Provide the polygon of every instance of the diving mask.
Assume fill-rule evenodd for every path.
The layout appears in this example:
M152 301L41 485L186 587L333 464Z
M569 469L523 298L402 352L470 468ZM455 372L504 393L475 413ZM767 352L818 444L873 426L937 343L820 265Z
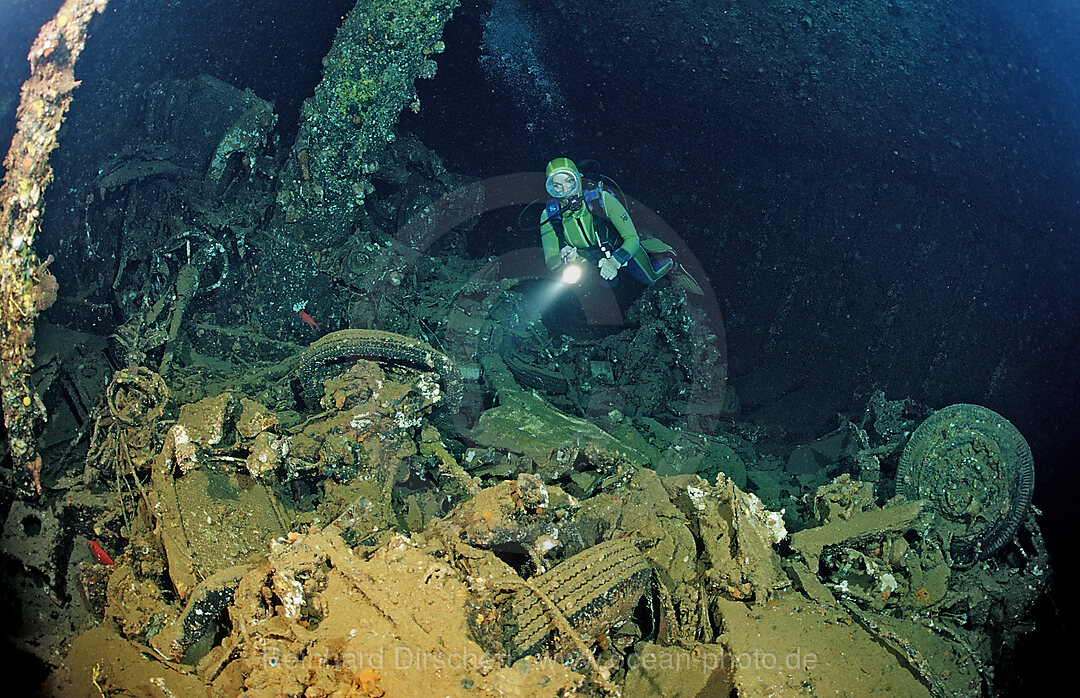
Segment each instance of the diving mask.
M551 196L562 199L567 197L582 194L580 175L573 171L568 169L560 169L553 172L547 177L546 184L546 189Z

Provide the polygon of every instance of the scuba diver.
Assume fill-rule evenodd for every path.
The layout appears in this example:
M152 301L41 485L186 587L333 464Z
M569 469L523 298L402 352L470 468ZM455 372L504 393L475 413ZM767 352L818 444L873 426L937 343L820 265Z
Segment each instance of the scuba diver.
M703 291L694 279L675 261L675 252L670 246L655 238L641 238L621 201L601 183L584 179L573 161L563 156L550 161L546 168L546 189L552 197L542 213L540 229L546 264L552 271L561 268L572 271L580 260L595 260L601 277L611 285L616 284L618 272L623 269L637 280L649 286L670 273L673 282L689 292L702 295ZM650 258L649 253L658 254L656 259ZM560 234L565 244L560 246ZM576 280L566 279L570 284Z

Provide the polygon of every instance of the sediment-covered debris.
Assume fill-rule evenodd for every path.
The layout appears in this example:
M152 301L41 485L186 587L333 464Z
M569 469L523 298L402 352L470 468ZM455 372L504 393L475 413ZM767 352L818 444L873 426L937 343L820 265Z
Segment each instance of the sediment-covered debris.
M1049 568L1036 523L1029 518L1014 541L979 565L952 567L930 502L882 499L883 485L851 478L866 451L899 457L866 437L814 448L834 455L842 474L790 504L798 511L773 510L721 470L752 482L774 462L733 433L718 432L698 439L644 418L595 421L564 412L536 393L504 383L472 425L449 438L440 432L441 374L452 367L424 343L392 333L357 333L389 349L325 351L335 337L248 375L246 392L230 388L178 405L175 394L191 394L190 366L170 375L186 387L176 392L149 368L120 371L102 395L84 481L119 495L86 511L84 530L106 536L115 566L23 554L29 572L55 587L67 576L81 584L84 612L109 621L145 670L161 662L208 692L406 692L413 672L439 667L439 680L473 693L512 689L527 695L557 695L565 689L633 694L654 683L732 688L744 695L843 686L853 665L878 667L887 680L867 683L869 691L906 686L913 694L980 695L992 687L994 664L1023 631L1023 617L1045 587ZM53 682L102 680L123 687L129 666L82 663L78 640ZM702 672L680 683L642 663L646 659L700 663ZM4 532L9 555L21 555L13 539L26 536L31 514L16 509ZM294 383L283 394L268 387L302 367L312 391ZM742 661L752 651L781 661ZM273 408L251 396L277 395ZM756 635L763 618L773 630ZM419 355L392 349L418 346Z
M894 673L867 689L979 696L993 681L992 666L1018 631L1000 624L1001 608L1018 622L1046 583L1047 562L1036 525L1029 521L1009 549L977 566L952 569L924 502L899 499L881 505L874 485L842 475L806 497L807 525L791 534L783 511L773 511L722 473L709 481L696 474L658 475L653 459L680 452L634 449L585 419L564 414L537 396L504 390L467 435L475 445L446 448L435 424L440 394L429 364L349 357L324 377L318 406L295 393L292 410L278 411L232 389L165 410L177 416L162 425L153 389L155 374L115 381L126 396L112 438L143 455L116 462L98 448L97 472L111 472L137 497L116 500L131 509L114 542L116 565L106 571L107 588L87 596L89 612L104 613L147 669L157 663L180 669L204 691L409 693L414 671L437 671L448 692L486 693L512 686L526 695L557 695L564 689L634 693L656 681L678 690L668 674L652 675L643 660L699 662L703 673L685 680L757 696L798 687L841 687L854 663ZM56 682L107 678L112 686L126 685L119 664L80 664L78 641ZM97 526L117 526L119 520L100 511ZM750 651L781 660L743 662ZM766 619L769 633L751 634Z

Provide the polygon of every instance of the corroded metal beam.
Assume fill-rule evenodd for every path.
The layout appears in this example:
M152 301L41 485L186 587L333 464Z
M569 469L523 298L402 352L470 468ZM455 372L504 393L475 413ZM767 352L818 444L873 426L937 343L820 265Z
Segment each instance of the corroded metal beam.
M108 0L67 0L53 19L43 26L30 51L31 77L22 85L16 132L4 162L7 172L0 190L0 388L4 421L20 491L24 494L41 494L40 475L41 461L34 439L34 422L45 417L45 407L30 384L35 317L55 299L55 283L31 247L40 224L45 189L54 176L47 160L57 144L57 136L78 83L73 68L84 46L89 22L106 7Z
M330 51L323 60L324 74L312 97L305 101L301 110L298 136L282 175L283 186L278 197L279 225L285 225L295 238L320 247L337 244L353 232L371 186L368 177L380 168L375 155L395 138L394 128L404 107L420 109L415 87L416 78L433 78L437 68L433 58L445 48L440 36L459 0L415 0L404 3L387 3L380 0L359 0L342 22Z

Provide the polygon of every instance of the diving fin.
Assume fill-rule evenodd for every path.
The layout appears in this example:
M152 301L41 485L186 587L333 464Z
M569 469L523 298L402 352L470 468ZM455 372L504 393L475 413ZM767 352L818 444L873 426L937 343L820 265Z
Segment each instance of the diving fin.
M692 276L688 273L683 265L680 265L670 274L671 282L686 292L696 295L704 295L704 291Z
M704 291L692 276L687 272L685 267L673 258L671 260L674 266L667 274L676 285L688 293L696 295L704 295ZM661 254L670 253L668 257L672 257L676 254L672 247L658 238L642 236L639 240L640 247L649 254Z

